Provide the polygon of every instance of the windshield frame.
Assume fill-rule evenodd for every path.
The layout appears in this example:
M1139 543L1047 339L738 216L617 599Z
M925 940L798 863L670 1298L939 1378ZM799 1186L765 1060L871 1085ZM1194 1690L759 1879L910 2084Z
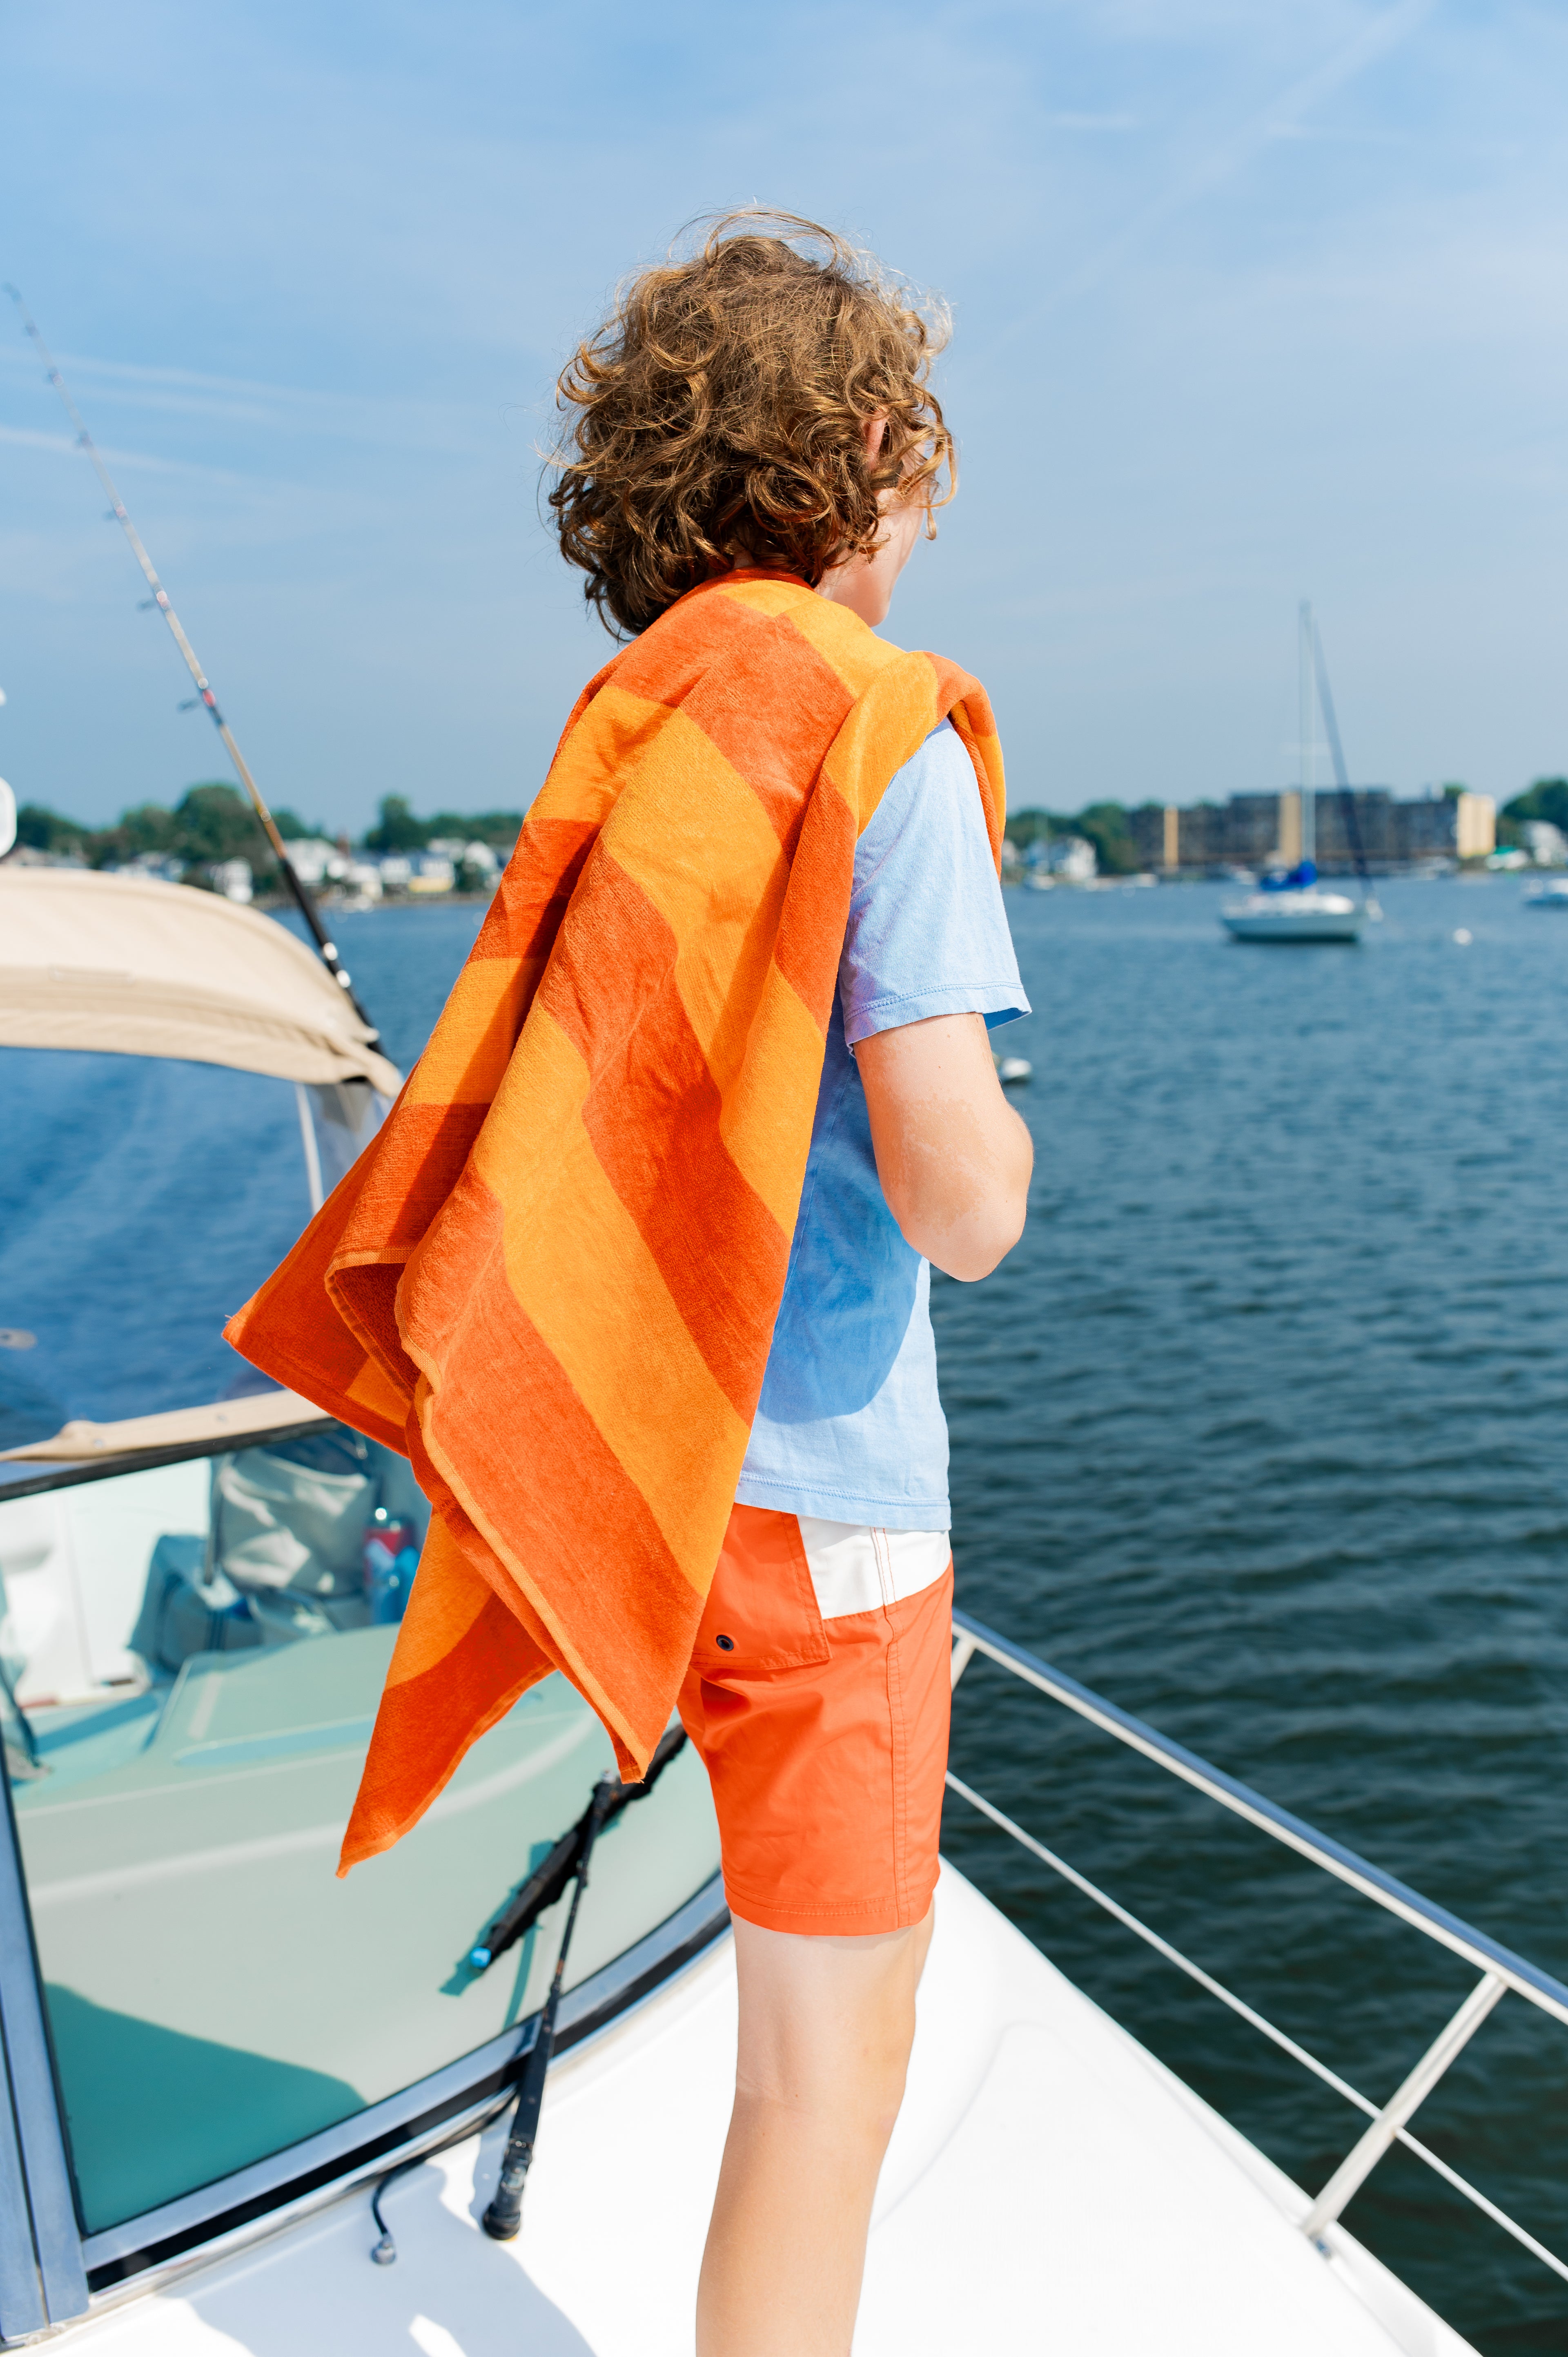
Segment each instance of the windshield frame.
M5 2077L0 2085L0 2333L7 2342L84 2314L89 2307L89 2287L36 1945L8 1777L1 1777L5 1803L0 1822L0 2042L4 2049Z

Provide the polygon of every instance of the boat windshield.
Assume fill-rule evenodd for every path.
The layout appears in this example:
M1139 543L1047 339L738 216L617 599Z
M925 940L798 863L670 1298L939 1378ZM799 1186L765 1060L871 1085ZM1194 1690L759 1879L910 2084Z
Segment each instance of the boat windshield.
M0 1706L7 1765L82 2224L90 2237L221 2182L471 2056L538 2007L553 1959L553 1913L486 1975L464 1961L499 1907L579 1812L611 1755L598 1722L559 1677L536 1687L471 1750L425 1819L392 1851L336 1879L338 1851L428 1515L405 1462L339 1425L318 1421L242 1446L127 1470L54 1469L0 1500ZM569 1985L594 1974L682 1907L715 1873L718 1846L704 1778L690 1752L606 1834L574 1943Z

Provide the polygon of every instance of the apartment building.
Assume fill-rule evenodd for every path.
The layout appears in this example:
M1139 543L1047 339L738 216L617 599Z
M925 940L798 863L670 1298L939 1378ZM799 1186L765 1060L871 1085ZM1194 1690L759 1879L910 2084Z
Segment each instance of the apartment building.
M1357 834L1366 865L1380 871L1435 857L1464 859L1486 856L1495 848L1496 809L1492 797L1471 792L1400 800L1387 788L1358 788L1343 798L1336 789L1315 794L1316 862L1324 873L1351 873L1357 865ZM1295 865L1302 853L1301 791L1292 791L1233 795L1225 804L1201 803L1188 807L1150 803L1129 813L1129 825L1140 863L1147 868L1197 870Z

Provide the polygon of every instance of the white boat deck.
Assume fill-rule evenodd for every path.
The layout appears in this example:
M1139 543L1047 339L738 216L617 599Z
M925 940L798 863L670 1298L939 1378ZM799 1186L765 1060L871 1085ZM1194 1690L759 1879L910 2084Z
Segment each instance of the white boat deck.
M886 2163L874 2224L855 2357L949 2357L1036 2349L1070 2357L1464 2357L1467 2345L1337 2228L1326 2258L1296 2229L1306 2198L1070 1985L956 1873L944 1868L908 2095ZM68 2347L119 2357L689 2357L697 2270L727 2116L735 2041L734 1954L726 1939L667 1991L553 2071L518 2244L492 2244L477 2224L499 2165L500 2126L413 2170L390 2189L384 2207L400 2252L394 2266L372 2266L368 2189L65 2332Z

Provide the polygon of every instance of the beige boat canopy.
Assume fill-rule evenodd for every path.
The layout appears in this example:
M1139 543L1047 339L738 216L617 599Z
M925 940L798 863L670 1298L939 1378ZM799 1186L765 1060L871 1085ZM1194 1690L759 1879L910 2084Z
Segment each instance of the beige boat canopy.
M147 877L0 863L0 1046L91 1050L210 1063L311 1084L365 1081L385 1097L396 1094L402 1076L376 1049L341 987L306 945L271 918L214 894Z

